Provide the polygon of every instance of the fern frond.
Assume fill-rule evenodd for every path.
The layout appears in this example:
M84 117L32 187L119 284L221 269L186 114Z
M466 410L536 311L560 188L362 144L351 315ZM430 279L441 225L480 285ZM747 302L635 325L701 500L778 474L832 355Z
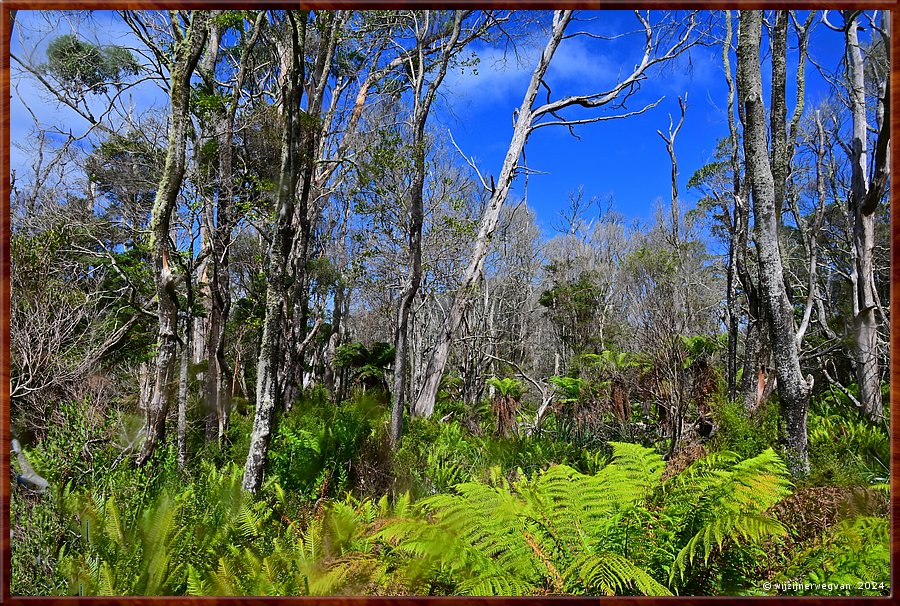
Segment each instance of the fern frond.
M207 581L202 578L199 572L195 569L193 565L189 564L187 566L187 578L186 591L187 595L196 596L202 596L209 595L209 585Z
M458 594L468 596L526 596L534 594L534 587L508 575L492 575L490 576L481 576L461 581L456 588Z
M615 595L622 592L624 588L634 587L645 595L666 596L671 595L668 589L656 581L648 574L625 557L614 553L605 552L601 553L587 553L572 561L566 572L566 584L571 593L586 593L591 596L600 593L607 595Z

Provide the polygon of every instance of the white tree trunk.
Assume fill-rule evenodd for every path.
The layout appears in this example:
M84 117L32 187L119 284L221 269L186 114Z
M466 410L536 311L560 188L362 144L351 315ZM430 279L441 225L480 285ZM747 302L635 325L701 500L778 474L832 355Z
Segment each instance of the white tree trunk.
M558 11L555 15L550 37L532 74L530 82L519 111L512 138L502 168L495 184L492 183L492 194L483 214L470 261L463 276L462 282L455 295L437 345L430 359L424 374L423 386L413 406L413 414L428 417L433 413L440 382L448 360L453 337L475 294L489 248L490 241L498 222L500 211L506 199L527 139L532 129L535 112L533 106L541 83L572 15L572 11Z

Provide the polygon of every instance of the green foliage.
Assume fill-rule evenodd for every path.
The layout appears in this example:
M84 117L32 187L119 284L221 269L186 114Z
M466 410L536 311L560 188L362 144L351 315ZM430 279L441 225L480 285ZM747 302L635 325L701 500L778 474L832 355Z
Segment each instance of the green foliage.
M796 552L793 559L778 577L779 582L798 582L814 585L792 591L791 595L868 595L873 596L890 595L890 520L878 517L861 516L842 521L806 548ZM823 588L822 584L832 584L836 587L832 589Z
M487 379L486 384L493 387L497 390L499 396L504 397L509 397L517 399L524 393L525 389L521 381L510 377L503 378L491 377Z
M558 376L551 376L548 380L555 388L558 399L562 403L573 403L579 401L583 395L587 383L582 379L578 378Z
M339 346L335 353L334 362L337 367L351 369L353 381L365 387L380 387L387 390L386 373L388 367L393 364L395 353L393 345L382 342L377 342L370 346L357 342Z
M77 35L67 34L53 39L47 46L47 62L41 66L42 70L51 75L78 94L93 93L105 93L110 85L121 87L123 78L138 74L141 68L134 56L128 49L117 46L100 47L78 39Z
M472 595L606 594L633 593L668 596L667 582L683 588L688 570L740 541L755 542L785 532L780 523L765 512L790 491L786 468L772 450L742 462L734 454L719 454L695 464L683 474L660 485L664 463L655 451L634 444L612 443L613 459L591 475L585 475L561 464L512 483L496 468L485 481L458 484L452 493L432 496L417 504L419 515L389 522L378 535L408 560L400 565L400 572L415 589L442 587L445 593Z
M652 595L666 595L670 592L632 561L608 548L606 539L628 507L646 496L648 488L658 482L663 467L660 457L632 444L615 444L615 460L594 476L583 475L566 466L554 466L530 479L511 484L496 471L489 483L466 483L456 486L453 494L439 494L418 504L424 518L407 518L390 522L377 536L388 541L411 560L402 572L414 586L423 586L437 577L454 593L465 595L531 595L553 593L608 595L632 591Z
M336 405L329 403L312 404L307 400L299 402L281 418L269 452L270 471L284 488L293 491L306 498L343 494L353 488L362 455L367 444L377 442L380 436L379 430L387 409L370 395L358 394L352 401Z
M549 319L556 325L562 339L577 353L589 351L599 344L591 329L596 319L598 310L602 308L602 292L597 276L585 271L574 281L559 281L541 294L538 303L547 309ZM552 264L548 269L552 274L556 269Z
M766 513L773 505L791 493L788 470L774 451L770 448L752 458L740 461L737 454L726 452L715 453L693 464L684 472L669 482L671 492L669 514L680 514L681 524L680 536L689 538L676 557L670 575L672 581L684 582L686 571L702 556L704 564L708 564L713 551L721 551L725 543L741 540L757 542L767 537L787 534L781 522Z
M889 434L882 425L872 423L863 419L850 419L837 415L822 416L810 413L808 420L808 438L811 468L811 477L807 479L808 483L850 486L864 484L871 484L886 481L889 475L890 445Z
M717 337L706 335L681 336L680 339L687 353L687 357L684 363L684 367L688 368L699 360L703 359L707 359L726 345L727 341L727 335L722 334Z
M712 416L718 429L713 440L715 450L724 450L736 452L741 456L748 457L755 456L778 443L780 436L780 416L777 404L774 400L763 402L752 414L748 413L741 402L728 400L724 397L713 399L710 403Z

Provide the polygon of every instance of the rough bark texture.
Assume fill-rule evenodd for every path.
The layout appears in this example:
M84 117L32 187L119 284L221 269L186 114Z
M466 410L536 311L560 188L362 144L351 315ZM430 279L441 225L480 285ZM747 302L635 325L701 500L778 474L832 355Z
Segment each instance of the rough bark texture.
M727 113L729 128L730 158L733 182L733 198L731 230L729 241L726 296L728 335L726 373L728 397L734 399L737 393L737 369L739 325L741 313L741 307L737 296L738 270L744 247L740 241L745 233L744 210L745 205L742 198L741 177L742 173L739 162L739 147L736 120L734 112L735 88L731 72L730 54L732 39L732 24L731 11L725 11L726 31L722 49L723 66L728 88Z
M200 282L206 316L196 322L197 353L201 360L206 353L207 366L204 376L206 385L205 436L208 441L214 439L218 432L218 418L215 395L210 397L209 389L210 385L218 382L220 371L218 360L209 346L210 342L217 339L220 331L221 316L214 291L217 287L215 275L216 271L216 207L220 202L207 199L204 205L201 226L202 242L208 253L203 263ZM209 91L216 91L215 72L218 61L222 34L217 20L222 11L210 11L209 42L198 64L197 70ZM201 120L200 139L199 146L209 145L217 140L217 133L222 133L222 124L213 113L205 120ZM221 185L215 181L222 179L211 162L204 162L203 167L204 176L217 186L208 189L217 191Z
M268 447L273 428L274 416L279 394L277 378L281 347L280 333L282 332L286 302L287 261L294 238L293 218L294 214L294 199L299 172L297 164L301 158L297 152L299 131L299 98L301 91L303 56L301 41L305 39L305 17L300 25L289 15L287 52L288 58L282 84L283 90L281 113L282 130L279 174L276 204L276 219L269 251L268 283L266 295L266 309L257 367L256 409L242 485L245 490L255 493L261 486Z
M560 11L554 21L553 29L532 76L524 98L519 110L512 138L504 162L481 220L470 261L463 276L462 282L455 295L442 332L424 374L423 386L413 406L413 415L429 417L433 412L441 378L448 359L454 334L471 302L481 275L491 239L496 228L502 206L506 199L528 136L531 131L534 112L533 105L543 78L571 18L571 11Z
M150 217L151 247L155 266L156 295L158 299L158 350L156 364L156 376L153 395L147 411L146 437L137 459L138 465L143 465L151 456L158 442L164 438L166 419L174 393L174 377L177 340L177 317L178 307L175 273L169 245L171 215L175 207L185 170L187 133L189 118L190 81L206 40L207 32L206 16L200 11L193 13L193 18L182 38L174 47L174 55L170 68L170 128L165 162Z
M793 310L784 287L783 269L778 241L775 202L775 185L767 154L765 115L762 93L762 80L760 66L760 50L762 11L744 11L741 15L741 27L738 43L738 91L745 118L744 141L745 160L752 193L762 302L768 317L769 335L771 339L782 415L786 426L786 444L789 466L795 475L801 475L809 470L807 446L806 420L809 395L809 388L801 373L795 339L796 332L793 319Z
M340 23L337 13L317 13L318 50L308 83L305 74L305 53L310 14L304 11L297 14L287 11L289 39L284 52L288 57L284 66L282 121L283 131L278 185L276 225L271 242L265 317L257 370L257 402L250 447L244 473L243 488L254 493L261 487L270 437L274 431L275 409L296 393L297 382L302 380L301 366L305 349L321 325L321 317L311 331L306 328L307 267L311 224L309 205L321 133L318 123ZM300 112L300 100L304 90L309 90L306 112ZM290 294L299 302L299 316ZM282 335L293 337L284 342Z
M775 11L775 19L771 34L772 74L770 120L771 144L771 156L770 161L774 184L775 215L778 232L781 233L783 211L785 202L788 171L792 150L788 148L787 133L787 108L786 104L788 11Z
M857 18L855 11L844 11L845 17L852 16L845 25L846 59L850 106L852 118L851 162L851 188L849 204L853 223L853 243L856 263L855 272L856 278L852 328L853 352L856 364L857 381L860 391L860 403L866 416L874 420L883 418L883 405L880 388L881 379L877 351L877 327L874 279L875 212L883 192L883 185L870 188L868 169L868 154L864 62L858 39ZM880 170L876 166L876 174L886 172L886 153L874 160L883 164ZM882 120L881 129L887 133L889 120ZM879 139L885 134L879 131ZM890 91L886 88L885 99ZM884 107L890 107L886 101Z

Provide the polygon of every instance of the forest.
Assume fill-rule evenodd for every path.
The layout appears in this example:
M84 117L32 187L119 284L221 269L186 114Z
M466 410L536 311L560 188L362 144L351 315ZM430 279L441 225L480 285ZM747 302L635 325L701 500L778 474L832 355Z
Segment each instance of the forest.
M12 595L419 595L423 596L680 595L890 595L889 291L890 285L890 16L886 11L252 10L8 11L10 43L10 578Z

